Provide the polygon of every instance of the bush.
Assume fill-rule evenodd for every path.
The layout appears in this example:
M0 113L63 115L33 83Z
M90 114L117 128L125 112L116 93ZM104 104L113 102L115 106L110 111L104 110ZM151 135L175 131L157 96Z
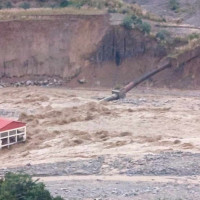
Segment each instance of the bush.
M134 22L131 16L126 16L123 21L123 25L125 28L130 30L130 28L131 30Z
M129 15L125 17L123 21L123 25L126 29L130 29L129 30L133 28L133 25L141 31L146 34L149 34L151 31L151 25L149 23L145 22L143 22L141 18L140 18L135 15L129 16Z
M42 3L43 3L47 1L48 0L37 0Z
M127 8L123 8L118 11L123 14L128 14L129 13L129 9Z
M163 41L168 39L170 37L170 33L168 31L164 30L160 30L156 35L156 38Z
M70 4L71 3L67 0L62 0L60 4L60 7L68 7Z
M109 8L108 11L108 13L117 13L117 10L114 8Z
M170 9L175 11L179 9L180 8L180 4L178 0L170 0L169 3Z
M30 7L30 3L26 2L25 2L21 4L20 3L20 8L27 9L31 8Z
M189 35L188 38L190 40L199 39L200 38L200 34L196 33L193 33Z
M11 2L6 2L5 7L8 8L12 8L13 6Z
M134 25L138 26L142 24L143 22L141 18L135 15L131 15L133 16L131 17L133 21Z
M144 22L137 27L145 34L149 34L151 31L151 25L148 23L146 22Z
M33 181L31 177L31 176L24 174L19 174L7 173L4 179L0 180L0 200L64 200L60 197L55 198L50 195L49 191L45 189L45 185L42 183L38 183L37 181Z

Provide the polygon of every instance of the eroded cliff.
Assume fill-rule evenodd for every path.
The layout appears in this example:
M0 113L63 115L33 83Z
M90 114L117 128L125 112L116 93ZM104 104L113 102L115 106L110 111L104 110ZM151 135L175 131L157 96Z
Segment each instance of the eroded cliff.
M40 20L36 19L37 20L12 21L0 22L0 77L9 78L15 77L54 76L58 76L64 78L70 77L77 73L84 64L85 58L95 50L95 46L103 36L108 26L108 18L103 15L86 16L86 15L67 15L63 16L49 16L48 18Z
M64 80L64 83L74 86L79 85L78 80L82 79L85 86L94 87L98 86L107 87L116 87L127 83L156 68L158 64L168 53L164 46L160 45L155 38L148 36L137 30L127 30L119 25L110 25L110 16L107 14L99 15L55 15L39 17L35 19L10 21L4 21L0 22L0 76L3 81L15 82L20 80L34 80L43 79L49 77L53 78L57 77ZM179 62L184 58L188 58L188 62L183 65L170 68L149 79L145 84L149 86L163 87L194 88L198 87L200 80L200 76L198 76L199 57L200 53L198 48L194 59L191 52L187 52L178 58Z

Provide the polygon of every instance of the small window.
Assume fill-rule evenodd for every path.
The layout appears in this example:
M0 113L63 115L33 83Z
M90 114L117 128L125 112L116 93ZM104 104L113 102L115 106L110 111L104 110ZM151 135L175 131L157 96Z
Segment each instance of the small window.
M21 129L17 129L17 132L18 134L23 133L25 132L25 128L19 128Z
M9 132L9 134L10 136L15 135L16 135L16 130L13 130Z
M17 137L14 136L10 137L10 143L16 143L16 138Z
M18 135L17 138L18 143L19 142L24 141L24 134L22 135Z
M2 132L1 134L0 132L1 139L3 137L7 137L8 136L8 132Z
M8 139L6 138L4 139L2 139L2 145L7 145L8 143Z

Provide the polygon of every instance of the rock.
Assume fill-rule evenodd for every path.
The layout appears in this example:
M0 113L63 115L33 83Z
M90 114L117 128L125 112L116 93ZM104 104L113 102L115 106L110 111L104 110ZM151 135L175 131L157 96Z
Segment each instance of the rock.
M50 82L48 80L44 80L43 84L46 85Z
M20 84L22 83L18 82L14 84L16 87L20 87L22 85Z
M62 81L60 79L57 83L57 85L60 85L58 86L62 85Z
M38 81L38 85L41 86L43 85L43 81Z
M27 163L29 164L26 164L26 166L31 166L31 163Z
M101 84L101 82L100 81L96 81L95 84L96 86L100 86Z
M154 188L152 193L155 194L157 194L159 192L160 188L156 187Z
M77 81L81 84L85 84L86 83L86 79L84 78L80 79Z
M37 81L33 81L33 85L37 85L38 84Z
M34 83L30 80L27 80L29 81L26 81L26 86L34 85L32 84Z

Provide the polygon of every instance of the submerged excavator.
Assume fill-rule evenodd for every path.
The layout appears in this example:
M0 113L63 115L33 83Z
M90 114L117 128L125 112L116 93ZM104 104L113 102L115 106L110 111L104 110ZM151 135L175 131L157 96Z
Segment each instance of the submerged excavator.
M121 89L119 90L114 90L112 91L112 95L108 97L102 99L101 101L112 101L127 97L126 96L126 92L127 93L132 89L139 85L139 84L143 82L149 78L160 72L169 68L171 68L174 66L180 66L185 64L195 58L200 56L200 47L198 47L188 52L184 52L184 53L179 55L176 59L168 57L162 60L156 69L144 75L137 80L136 81L132 81ZM179 63L178 61L179 59Z

